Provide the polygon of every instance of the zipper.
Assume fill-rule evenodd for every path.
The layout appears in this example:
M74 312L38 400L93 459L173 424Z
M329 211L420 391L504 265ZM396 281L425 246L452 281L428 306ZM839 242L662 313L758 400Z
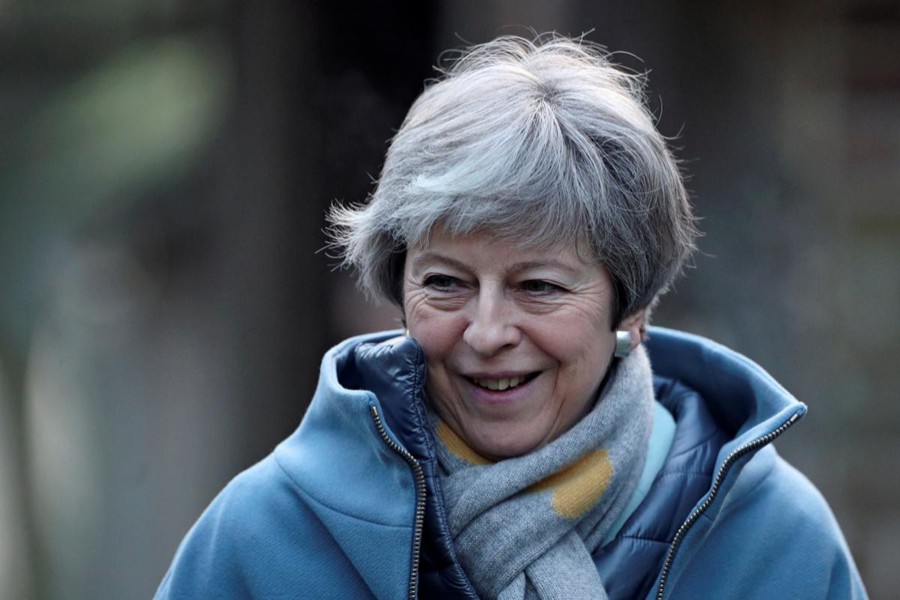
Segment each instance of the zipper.
M676 554L687 533L696 522L709 508L715 499L722 483L730 469L736 461L748 453L772 442L794 424L799 418L799 414L795 413L777 428L766 435L745 444L732 451L726 458L717 473L709 493L701 505L691 513L677 531L665 559L661 572L659 585L657 591L656 600L663 600L667 579Z
M377 432L391 450L400 455L408 464L413 472L416 485L416 501L411 568L408 590L408 596L409 600L415 600L417 592L419 563L421 552L426 504L426 485L424 472L420 464L412 454L393 440L387 433L381 416L376 406L370 406L370 410Z

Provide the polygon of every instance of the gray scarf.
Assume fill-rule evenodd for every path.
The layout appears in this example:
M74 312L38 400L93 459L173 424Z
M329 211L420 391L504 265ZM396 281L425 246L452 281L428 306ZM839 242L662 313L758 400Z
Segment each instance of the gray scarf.
M460 562L482 598L499 600L608 598L591 556L621 515L634 492L645 463L652 424L654 394L649 362L641 346L619 363L592 410L562 436L530 454L493 463L477 455L444 423L432 414L443 491L451 531Z

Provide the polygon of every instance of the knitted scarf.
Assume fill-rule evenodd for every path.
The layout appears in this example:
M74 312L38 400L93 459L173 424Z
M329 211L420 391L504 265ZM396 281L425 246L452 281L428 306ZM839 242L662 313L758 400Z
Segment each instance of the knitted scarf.
M475 453L447 425L431 412L448 521L461 564L482 598L503 600L542 599L607 599L607 595L591 556L620 516L634 492L646 459L652 422L654 396L649 361L640 346L615 367L592 411L563 435L530 454L493 463Z

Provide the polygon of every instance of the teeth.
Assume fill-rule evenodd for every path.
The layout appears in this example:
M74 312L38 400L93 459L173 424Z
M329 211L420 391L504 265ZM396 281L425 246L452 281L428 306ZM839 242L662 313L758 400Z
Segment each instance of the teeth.
M485 379L473 378L474 382L481 387L494 391L504 391L508 389L516 387L525 381L525 377L511 377L513 378L490 379Z

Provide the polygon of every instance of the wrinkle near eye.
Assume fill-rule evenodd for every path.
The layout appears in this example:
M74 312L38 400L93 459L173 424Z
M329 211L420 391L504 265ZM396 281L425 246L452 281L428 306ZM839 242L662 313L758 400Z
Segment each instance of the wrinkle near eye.
M408 280L404 300L405 309L408 316L418 312L427 311L431 309L441 311L456 310L465 304L467 295L465 287L452 286L448 289L432 288L417 281Z

